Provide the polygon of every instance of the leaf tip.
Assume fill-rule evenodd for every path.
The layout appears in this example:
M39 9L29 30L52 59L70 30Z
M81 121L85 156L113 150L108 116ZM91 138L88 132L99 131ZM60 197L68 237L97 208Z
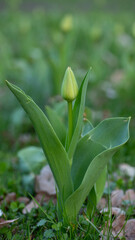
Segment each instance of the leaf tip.
M90 78L90 73L92 70L92 66L90 66L88 72L86 74L87 77Z
M5 80L5 82L9 89L10 87L11 89L11 83L7 80Z
M6 80L5 81L5 82L8 86L9 82Z
M128 122L130 123L131 119L131 116L128 117L123 121Z

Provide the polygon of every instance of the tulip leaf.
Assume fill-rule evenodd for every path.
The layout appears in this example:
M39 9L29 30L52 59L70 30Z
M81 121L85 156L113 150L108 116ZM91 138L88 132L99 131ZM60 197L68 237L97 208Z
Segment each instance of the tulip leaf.
M43 149L47 158L49 164L53 173L55 179L59 190L62 195L62 197L64 200L71 194L73 190L73 186L70 172L70 168L68 156L63 146L57 136L50 123L45 115L42 111L29 96L28 96L19 88L12 84L7 81L6 82L6 83L9 88L17 98L20 103L28 115L31 120L40 140Z
M88 167L93 159L95 157L104 150L106 149L101 145L97 143L90 140L89 139L89 135L85 135L78 143L74 156L72 166L71 173L74 185L74 188L77 189L80 185L86 172Z
M88 167L82 181L80 185L68 198L65 203L65 207L66 213L70 221L75 221L76 219L77 214L79 211L84 201L88 195L90 191L96 182L98 178L105 168L108 162L108 161L121 146L128 140L129 136L129 126L130 118L114 118L110 119L107 119L103 121L95 128L90 131L85 137L88 137L87 142L91 143L91 141L96 144L101 144L102 147L107 148L93 158ZM85 153L82 153L82 158L84 154ZM90 150L93 151L93 149Z
M107 169L107 165L103 170L96 182L95 185L96 198L97 198L96 202L98 203L102 196L104 191L106 181Z
M93 124L92 126L91 122L87 119L83 121L83 125L82 130L81 137L85 136L89 131L93 129Z
M104 120L97 125L97 127L96 127L90 131L89 136L94 141L100 144L106 148L106 149L113 148L116 146L121 145L121 142L126 142L129 132L129 124L130 118L118 117L116 118L109 118Z
M66 129L64 124L62 120L55 110L51 109L48 105L46 108L46 111L50 122L59 139L63 145L65 145L66 133Z
M91 218L92 218L94 212L96 207L97 202L97 198L96 194L95 187L93 186L88 196L87 211L88 216Z

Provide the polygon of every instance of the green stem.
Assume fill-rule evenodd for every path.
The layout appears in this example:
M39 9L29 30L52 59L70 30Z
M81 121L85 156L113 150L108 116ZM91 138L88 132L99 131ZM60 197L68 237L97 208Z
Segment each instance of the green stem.
M72 117L72 101L71 101L69 102L68 103L68 149L70 144L72 137L73 126Z

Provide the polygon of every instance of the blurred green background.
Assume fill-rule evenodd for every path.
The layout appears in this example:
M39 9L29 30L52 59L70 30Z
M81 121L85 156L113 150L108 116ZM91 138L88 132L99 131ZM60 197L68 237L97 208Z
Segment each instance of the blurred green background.
M14 97L9 91L5 85L4 80L6 79L22 88L25 92L33 98L40 107L44 110L46 105L50 105L56 108L60 107L61 100L60 93L61 84L65 70L68 66L72 67L79 85L91 65L92 67L91 77L89 81L86 104L91 109L92 121L94 125L106 117L125 116L132 116L130 128L131 136L130 140L126 145L115 157L114 162L126 162L135 166L135 162L134 158L135 152L135 85L135 19L134 15L135 5L135 0L129 0L111 1L103 0L89 1L84 0L64 1L60 0L54 1L40 1L4 0L0 2L0 152L3 159L3 152L11 152L14 154L24 146L31 145L38 145L32 125ZM56 100L58 104L53 104Z

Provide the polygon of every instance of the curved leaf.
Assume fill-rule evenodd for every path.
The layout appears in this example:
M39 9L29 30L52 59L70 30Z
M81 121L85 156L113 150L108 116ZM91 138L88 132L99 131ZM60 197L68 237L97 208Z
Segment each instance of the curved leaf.
M89 133L87 132L89 132L93 129L93 125L91 123L88 119L86 119L83 121L82 134L81 132L81 137L83 137Z
M88 141L96 141L105 147L107 149L97 155L91 162L88 167L81 184L80 185L74 193L66 200L65 205L66 212L68 217L70 221L75 221L77 214L81 207L84 201L88 195L93 186L102 172L105 168L108 161L114 154L119 148L121 146L128 140L129 136L129 126L130 118L116 118L108 120L110 119L105 120L94 129L90 131ZM109 140L109 144L107 144L107 140Z
M97 180L94 186L95 188L96 195L97 199L96 198L97 203L98 203L103 194L105 186L107 173L107 166L105 166L105 167L100 175ZM108 160L110 160L109 158Z
M87 211L88 216L89 216L91 219L96 208L97 203L97 199L96 192L94 186L93 186L88 196Z
M88 133L92 140L100 144L106 148L106 149L110 148L114 148L116 146L121 145L121 142L126 142L129 132L129 127L128 123L130 119L131 118L118 117L116 118L110 118L106 119L101 122L93 129Z
M65 145L66 133L66 129L62 120L59 116L56 111L52 109L48 106L46 106L46 111L50 122L52 126L58 137L62 143L64 145Z
M101 145L95 142L91 141L91 139L89 139L89 135L86 135L80 140L78 144L74 155L73 162L71 170L71 173L74 185L74 189L77 189L80 185L86 172L88 167L93 159L95 157L104 150L106 149Z
M63 146L59 140L51 125L45 115L42 111L29 96L28 96L20 89L14 85L6 81L6 84L17 98L24 109L29 116L37 133L44 151L54 176L59 189L60 193L62 193L63 199L65 199L72 193L73 189L72 179L71 179L69 162L67 154Z

